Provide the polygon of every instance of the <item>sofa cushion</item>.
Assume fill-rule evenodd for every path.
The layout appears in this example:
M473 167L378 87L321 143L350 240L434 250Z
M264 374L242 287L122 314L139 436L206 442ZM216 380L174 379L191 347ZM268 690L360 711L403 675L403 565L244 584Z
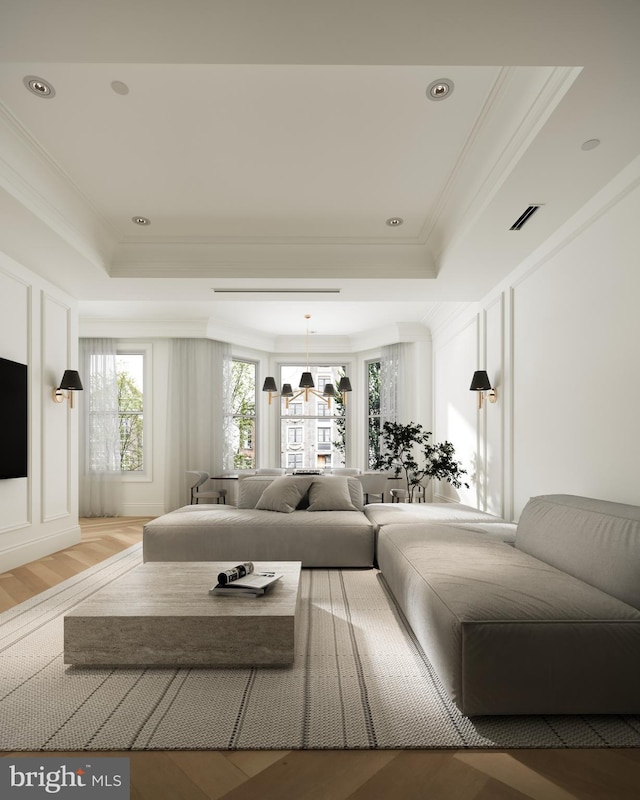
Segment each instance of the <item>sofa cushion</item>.
M494 515L463 504L450 502L446 503L381 503L369 504L364 508L364 512L371 521L379 526L389 524L420 523L427 524L432 522L460 524L464 523L501 522L501 518Z
M364 493L362 485L360 481L357 477L347 476L346 478L352 505L359 511L364 511Z
M292 513L296 508L311 485L312 478L290 476L275 478L263 491L255 507L256 509L272 511L283 513Z
M328 511L358 511L351 499L347 477L327 477L320 480L314 480L309 489L309 504L307 511L311 512Z
M260 561L301 561L304 567L341 568L369 568L374 564L375 528L363 514L344 511L310 514L297 510L290 514L281 514L259 509L241 509L226 505L200 505L182 507L146 523L143 538L143 561L229 561L237 563L247 560Z
M523 510L517 527L516 548L598 588L640 610L640 581L638 577L638 565L640 561L640 507L600 500L569 495L545 495L531 498Z
M274 480L274 476L251 476L249 477L240 477L238 485L238 492L237 507L245 509L254 509L263 492Z

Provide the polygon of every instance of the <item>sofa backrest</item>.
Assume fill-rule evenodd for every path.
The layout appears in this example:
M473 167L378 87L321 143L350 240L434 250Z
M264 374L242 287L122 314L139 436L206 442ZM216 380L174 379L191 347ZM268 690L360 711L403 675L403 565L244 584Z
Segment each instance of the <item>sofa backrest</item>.
M530 498L518 522L515 547L635 607L640 609L640 507L618 503L569 495L547 495Z
M263 492L276 478L269 475L256 475L239 479L237 507L242 508L255 508ZM357 478L344 476L347 483L352 504L359 511L364 510L364 495L361 483ZM298 507L302 509L307 508L309 504L307 493ZM313 476L312 481L322 481L324 476ZM299 479L309 482L311 476L305 476L301 475Z

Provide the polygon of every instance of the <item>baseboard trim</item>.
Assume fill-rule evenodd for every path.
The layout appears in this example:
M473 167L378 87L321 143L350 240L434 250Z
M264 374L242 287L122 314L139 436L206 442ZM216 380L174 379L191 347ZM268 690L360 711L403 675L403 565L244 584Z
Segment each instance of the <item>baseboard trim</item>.
M5 572L72 546L80 542L81 538L81 529L77 524L63 531L47 534L27 542L0 550L0 573Z
M121 514L118 516L129 517L157 517L165 514L164 505L157 503L149 503L145 504L135 503L129 503L122 506Z

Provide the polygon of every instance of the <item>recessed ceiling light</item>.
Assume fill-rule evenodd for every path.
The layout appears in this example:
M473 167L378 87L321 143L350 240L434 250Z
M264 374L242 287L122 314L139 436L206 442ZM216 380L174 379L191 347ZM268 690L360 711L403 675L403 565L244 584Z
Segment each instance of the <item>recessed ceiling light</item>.
M581 146L581 149L584 151L592 150L599 146L600 140L596 138L585 141Z
M28 75L23 78L23 83L28 90L40 97L47 98L51 98L55 96L55 90L51 84L42 78L36 76Z
M145 217L139 216L134 216L133 218L132 216L132 221L136 224L142 226L147 226L151 224L149 219Z
M386 225L387 225L391 227L397 227L403 224L404 220L402 218L396 217L392 217L386 220Z
M110 85L113 91L118 94L123 95L127 95L129 92L129 88L123 81L113 80Z
M435 101L442 100L450 96L454 89L454 83L449 79L437 79L428 85L426 92L428 98Z

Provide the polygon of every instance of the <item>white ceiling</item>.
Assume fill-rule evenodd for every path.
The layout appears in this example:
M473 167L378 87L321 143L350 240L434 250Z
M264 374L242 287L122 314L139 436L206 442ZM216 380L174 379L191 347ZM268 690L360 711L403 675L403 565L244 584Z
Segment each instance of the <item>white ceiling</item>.
M212 336L230 335L256 347L304 331L304 313L312 313L312 329L344 337L397 324L427 323L437 304L477 300L555 232L640 152L639 54L640 4L632 0L540 0L534 5L501 0L451 0L447 3L367 0L308 2L301 0L168 1L23 0L1 10L0 39L0 248L79 299L82 321L133 320L167 326L199 320ZM428 84L438 78L452 79L455 88L449 99L433 103L424 94ZM38 75L54 85L56 96L45 100L24 89L25 75ZM544 205L522 232L507 229L531 202ZM268 294L218 294L213 288L270 289ZM598 149L583 151L580 144L595 137L602 141ZM113 92L112 81L125 82L129 94ZM404 225L391 229L385 219L402 216ZM152 223L139 228L130 219L140 214ZM339 293L311 294L312 289L336 289Z

